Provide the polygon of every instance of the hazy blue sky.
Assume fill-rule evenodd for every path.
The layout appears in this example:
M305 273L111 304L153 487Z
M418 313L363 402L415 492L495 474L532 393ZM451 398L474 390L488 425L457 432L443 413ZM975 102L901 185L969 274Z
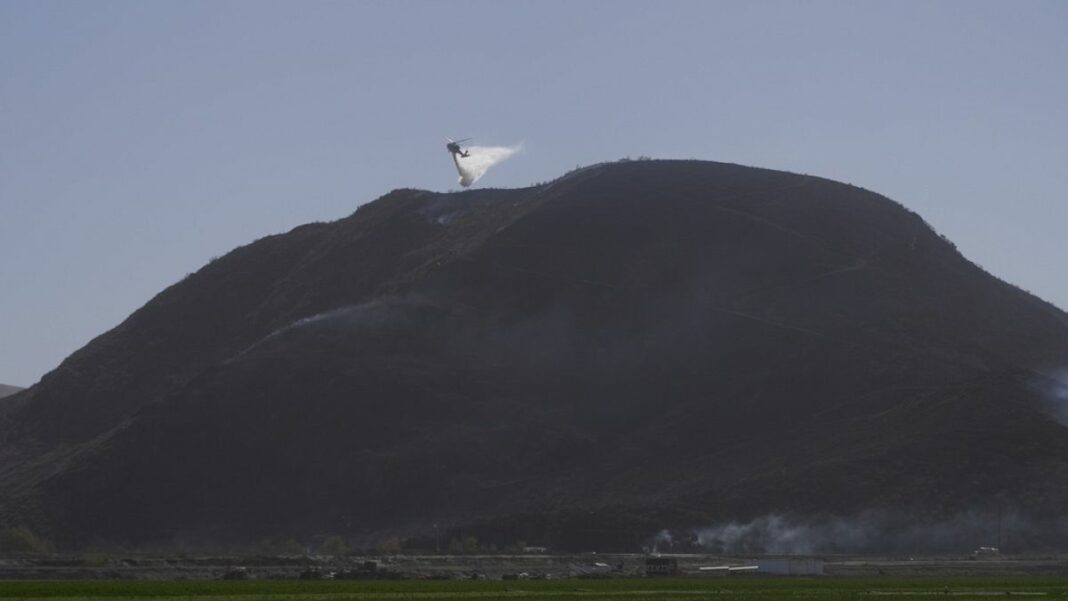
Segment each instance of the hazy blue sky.
M235 246L314 220L336 219L395 187L453 188L456 176L441 138L471 136L484 143L526 142L524 153L497 167L479 185L520 186L556 177L572 167L629 155L726 161L821 175L876 190L917 211L988 271L1068 308L1068 207L1068 2L461 2L78 2L0 1L0 382L28 386L93 337L114 326L158 291Z

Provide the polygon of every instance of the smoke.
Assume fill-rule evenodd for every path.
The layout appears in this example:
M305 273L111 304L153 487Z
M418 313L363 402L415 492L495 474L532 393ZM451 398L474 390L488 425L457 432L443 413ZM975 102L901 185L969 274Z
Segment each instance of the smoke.
M770 514L745 522L731 521L695 531L697 545L707 551L725 554L805 554L830 553L967 553L981 546L1001 546L1015 552L1026 550L1047 550L1063 547L1063 537L1068 531L1068 520L1057 518L1027 518L1014 511L1001 512L995 506L987 509L964 512L939 520L921 520L903 513L871 510L851 516L795 517L779 514Z
M459 174L459 182L461 186L466 187L470 186L476 182L487 172L489 168L509 158L521 150L521 145L511 146L512 147L498 146L472 146L465 149L469 156L463 156L453 153L453 159Z
M1051 372L1047 372L1040 376L1035 376L1029 383L1032 390L1040 394L1050 415L1062 425L1068 427L1068 369L1061 369Z
M1048 391L1048 395L1054 411L1055 416L1062 425L1068 426L1068 370L1063 370L1051 381Z
M653 544L652 553L656 554L660 552L659 546L663 545L670 549L674 542L671 533L665 529L657 533L653 540Z

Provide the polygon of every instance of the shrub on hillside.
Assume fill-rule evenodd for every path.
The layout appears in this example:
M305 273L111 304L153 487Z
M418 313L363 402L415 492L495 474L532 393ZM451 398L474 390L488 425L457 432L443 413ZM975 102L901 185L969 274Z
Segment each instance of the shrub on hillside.
M0 530L0 552L11 553L47 553L54 550L52 543L36 534L24 525Z

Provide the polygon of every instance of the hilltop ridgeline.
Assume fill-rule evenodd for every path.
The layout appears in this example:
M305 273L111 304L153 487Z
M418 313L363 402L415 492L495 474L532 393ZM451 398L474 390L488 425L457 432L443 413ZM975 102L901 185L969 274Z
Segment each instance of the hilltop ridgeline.
M534 188L446 193L397 189L339 221L306 225L238 248L157 295L122 323L75 353L35 386L0 404L1 517L33 523L59 542L237 540L336 534L353 541L432 536L432 524L502 544L517 540L566 548L634 549L660 528L682 529L767 515L850 515L878 509L934 520L984 507L994 499L1028 516L1055 516L1068 500L1068 430L1055 419L1044 389L1052 370L1068 365L1068 315L980 270L915 214L878 194L816 177L699 161L639 161L592 166Z

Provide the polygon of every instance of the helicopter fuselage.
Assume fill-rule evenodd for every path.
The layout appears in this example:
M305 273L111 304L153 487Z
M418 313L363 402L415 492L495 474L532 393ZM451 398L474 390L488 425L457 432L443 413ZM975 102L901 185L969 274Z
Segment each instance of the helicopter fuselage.
M458 155L462 157L468 157L470 152L464 151L460 148L459 143L451 142L446 145L448 151L454 155Z

